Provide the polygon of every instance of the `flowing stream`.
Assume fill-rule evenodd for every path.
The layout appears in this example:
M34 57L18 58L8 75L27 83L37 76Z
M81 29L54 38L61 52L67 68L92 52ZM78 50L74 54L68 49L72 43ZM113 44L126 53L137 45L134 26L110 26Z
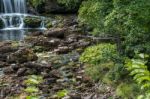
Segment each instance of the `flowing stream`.
M0 29L0 41L5 40L22 40L24 38L25 32L31 29L33 28L25 27L24 18L28 16L33 17L38 17L39 19L39 16L31 15L27 14L26 0L0 0L0 22L1 20L4 26ZM44 18L42 17L40 17L42 21L40 26L38 28L34 28L34 29L38 29L41 30L45 29L44 24Z

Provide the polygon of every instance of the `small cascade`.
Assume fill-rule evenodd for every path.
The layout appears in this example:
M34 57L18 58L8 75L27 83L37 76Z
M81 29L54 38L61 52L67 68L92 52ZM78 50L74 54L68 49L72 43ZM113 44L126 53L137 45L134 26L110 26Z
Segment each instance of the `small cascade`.
M26 0L2 0L0 1L1 11L3 13L26 13Z
M1 32L6 31L8 32L9 31L12 33L10 34L16 33L16 29L17 30L20 32L22 32L22 30L28 30L33 28L29 27L26 27L25 24L24 20L26 16L27 18L28 16L33 17L37 17L41 19L42 21L40 26L35 29L45 29L44 24L44 22L45 18L43 17L32 15L27 14L26 1L27 0L0 0L0 22L4 23L3 24L3 27L0 27L0 30ZM19 38L22 39L22 38L23 37ZM6 36L5 38L7 38Z

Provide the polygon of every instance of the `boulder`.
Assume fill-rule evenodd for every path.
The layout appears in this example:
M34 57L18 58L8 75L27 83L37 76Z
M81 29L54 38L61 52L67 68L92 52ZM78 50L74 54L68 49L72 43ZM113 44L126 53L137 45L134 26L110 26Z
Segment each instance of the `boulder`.
M28 16L24 18L25 27L33 28L37 28L41 26L41 23L42 21L40 17L39 17Z
M60 39L54 38L50 38L42 36L39 36L35 37L28 37L25 39L26 41L27 42L33 46L35 48L37 46L41 46L43 50L46 50L53 49L58 46L61 41Z
M53 28L49 30L44 33L44 36L49 37L60 38L64 38L66 30L65 28Z
M30 61L36 61L38 58L34 52L30 49L26 48L21 48L23 49L19 49L19 50L15 52L10 54L9 56L8 54L7 61L7 62L14 63L22 63Z

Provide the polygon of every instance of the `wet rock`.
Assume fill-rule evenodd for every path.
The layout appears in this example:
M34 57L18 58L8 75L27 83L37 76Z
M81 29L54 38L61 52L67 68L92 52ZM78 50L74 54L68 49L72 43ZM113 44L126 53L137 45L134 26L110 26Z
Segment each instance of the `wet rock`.
M30 49L26 48L21 48L23 49L20 49L17 51L11 54L7 57L7 62L13 63L11 62L18 63L23 63L29 61L36 61L38 58L34 52Z
M24 73L24 75L31 75L40 74L40 72L38 73L39 72L35 69L27 68L27 69Z
M26 68L20 68L17 72L17 76L23 76L27 70Z
M57 70L52 70L50 73L51 77L56 78L60 78L61 76L60 72Z
M0 68L6 67L10 65L9 64L5 62L1 61L0 62Z
M48 84L56 83L56 78L47 78L44 83L45 84L50 85Z
M30 32L30 36L39 36L43 34L44 33L40 31L36 31L31 33Z
M3 71L5 74L9 74L14 73L14 69L10 66L9 67L5 67L3 70Z
M59 49L55 49L54 52L58 54L65 54L69 52L73 49L72 47L64 46L60 47L57 48Z
M78 24L77 19L77 17L76 16L72 16L68 18L63 21L63 22L65 25L65 26L69 27L70 26L74 26Z
M80 94L72 93L69 94L69 95L71 99L82 99Z
M14 52L18 49L14 47L13 48L10 44L10 46L0 46L0 54L8 53L13 52Z
M1 18L0 21L0 28L1 30L4 26L4 24Z
M31 46L39 46L43 48L41 49L48 51L46 50L53 49L61 42L60 39L54 38L50 38L42 36L38 37L30 37L26 38L26 42L30 43L31 44L33 45Z
M29 62L22 64L22 67L32 68L39 69L46 68L51 69L51 64L43 64L32 62Z
M30 17L32 16L28 16L24 18L25 27L36 28L40 27L42 21L40 17L33 17L35 16Z
M20 65L16 64L12 64L10 65L13 70L16 71L20 68Z
M66 30L65 28L53 28L49 30L44 33L45 36L48 37L60 38L64 38Z
M7 54L0 54L0 61L6 62L7 60Z
M75 42L79 41L78 40L78 36L76 34L72 34L67 36L66 37L66 43L69 44Z

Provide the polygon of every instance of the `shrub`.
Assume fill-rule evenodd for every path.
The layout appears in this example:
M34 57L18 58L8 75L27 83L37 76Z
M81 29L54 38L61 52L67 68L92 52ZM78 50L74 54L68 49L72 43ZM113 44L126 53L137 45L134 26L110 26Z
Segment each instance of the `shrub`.
M137 97L139 93L141 93L140 89L138 85L134 83L121 83L121 84L117 86L116 93L116 95L120 97L122 99L135 99L136 97L136 95Z
M85 23L89 25L89 26L94 28L94 31L98 32L98 33L92 32L95 33L97 35L99 33L101 34L104 33L105 29L104 28L104 20L106 16L110 13L113 7L112 2L112 0L86 0L88 1L84 1L81 6L79 10L79 19L81 23Z
M150 19L150 1L144 0L86 0L88 1L84 1L79 11L79 20L82 22L86 23L94 28L95 31L96 29L97 34L101 35L102 34L114 36L121 36L123 43L123 48L126 55L129 56L133 57L134 56L134 52L135 50L144 53L142 52L149 53L150 51L150 44L149 40L150 36L150 25L149 27Z
M83 0L57 0L58 4L63 5L68 9L75 9L77 6L78 8L78 6L81 2Z
M90 76L93 80L98 81L100 80L108 84L113 84L118 81L120 80L127 75L128 72L126 72L122 63L122 59L119 54L118 54L116 49L116 45L112 44L109 44L105 43L103 44L99 44L95 46L87 47L89 48L85 49L84 54L83 52L80 58L80 61L84 63L86 63L86 69L85 67L86 74Z
M143 54L139 54L138 56L133 59L130 59L126 61L126 66L127 70L131 71L130 72L130 75L132 75L134 80L141 86L141 90L142 88L145 92L146 90L146 95L150 94L150 70L149 72L147 65L146 67L147 61L148 55Z
M30 4L36 8L40 5L46 1L44 0L29 0Z
M83 54L81 55L80 60L81 62L85 62L91 64L95 64L93 65L100 64L102 62L111 61L109 60L114 60L115 57L118 57L116 47L116 45L104 43L105 44L99 44L95 46L92 46L86 49L85 50Z

